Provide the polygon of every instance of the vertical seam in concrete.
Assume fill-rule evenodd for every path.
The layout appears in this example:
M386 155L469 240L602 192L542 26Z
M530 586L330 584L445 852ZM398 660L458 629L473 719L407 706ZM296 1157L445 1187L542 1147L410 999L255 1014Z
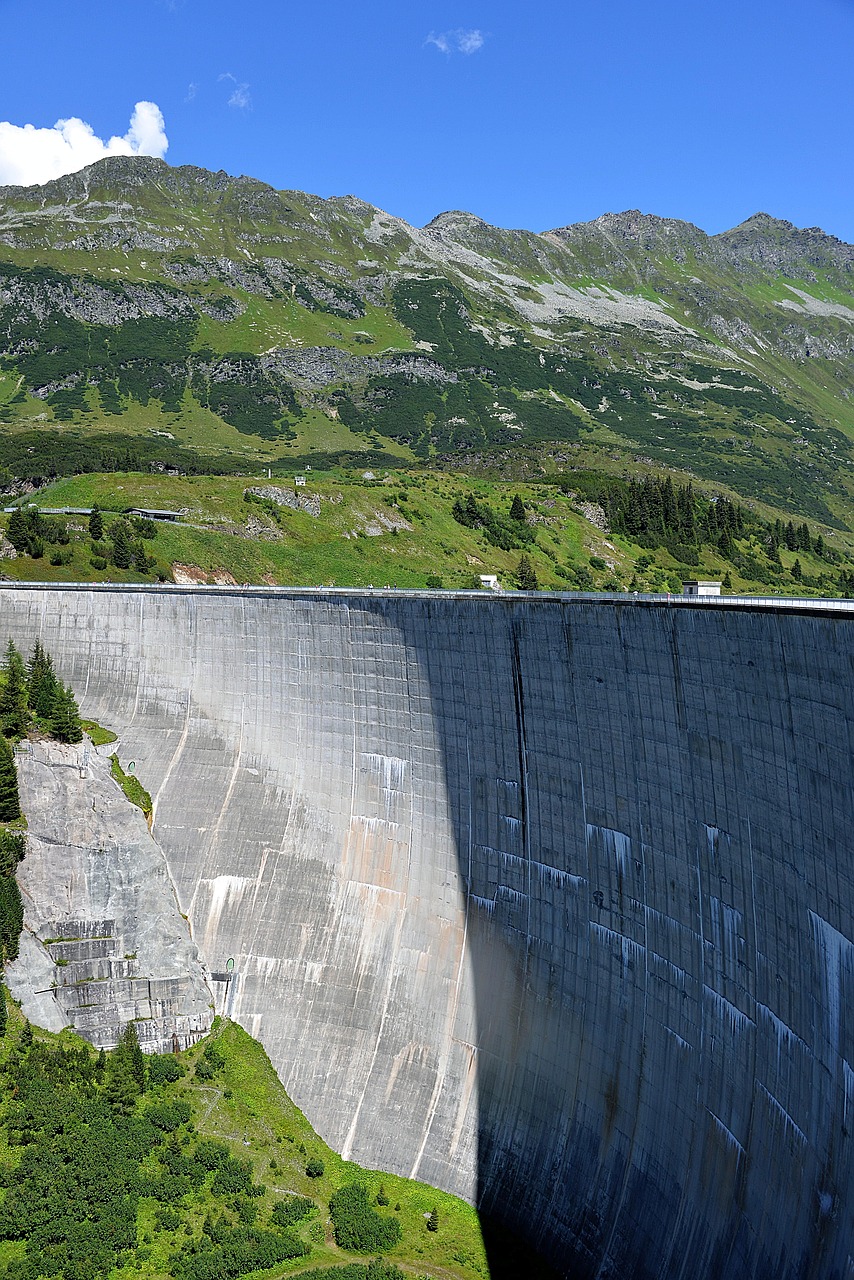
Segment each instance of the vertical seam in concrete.
M446 1030L435 1083L419 1148L409 1175L411 1179L417 1178L421 1162L432 1127L438 1104L444 1085L449 1055L449 1046L452 1040L458 1010L461 985L467 950L469 895L469 887L467 883L463 925L463 936L460 948L460 956L454 983L453 995L446 1019ZM469 858L469 885L471 874L471 799L470 748L467 737L466 749L468 780L469 812L468 850ZM451 1149L455 1148L462 1122L462 1118L452 1134Z

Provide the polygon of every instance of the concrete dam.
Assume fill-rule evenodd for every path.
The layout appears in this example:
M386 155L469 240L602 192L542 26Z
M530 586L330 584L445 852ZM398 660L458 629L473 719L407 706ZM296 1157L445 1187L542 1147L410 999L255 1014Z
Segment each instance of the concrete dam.
M351 1159L425 1180L466 1197L522 1234L570 1277L629 1280L854 1280L854 789L854 610L769 607L514 596L158 588L2 587L0 592L4 629L23 650L40 636L89 715L120 733L120 751L155 798L155 832L209 976L235 961L230 983L209 978L218 1006L262 1040L288 1091L328 1142Z

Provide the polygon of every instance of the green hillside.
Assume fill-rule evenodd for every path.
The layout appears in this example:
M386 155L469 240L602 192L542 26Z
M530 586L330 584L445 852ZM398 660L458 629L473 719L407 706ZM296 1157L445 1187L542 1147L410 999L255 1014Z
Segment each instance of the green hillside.
M290 476L309 465L328 473L423 469L428 490L434 473L534 479L589 470L626 479L646 475L688 476L707 497L725 493L757 512L845 535L854 530L854 249L815 229L804 231L760 213L731 231L711 237L689 224L629 211L540 234L492 228L469 213L445 213L420 230L353 197L325 199L146 158L114 157L39 188L0 188L0 478L11 495L73 473L174 472L179 475ZM226 556L184 534L164 552L255 574L255 570L301 581L285 552ZM364 581L348 548L342 559L326 551L308 556L309 576ZM437 570L430 536L416 554L403 556L411 576ZM384 575L370 555L364 560L368 582ZM453 529L457 558L476 554ZM741 564L732 566L743 582L755 581ZM702 568L727 571L701 555Z
M218 1022L212 1035L186 1052L144 1061L132 1044L102 1056L68 1030L57 1036L29 1027L7 995L10 1019L0 1045L3 1098L0 1108L0 1274L22 1280L57 1274L68 1280L132 1280L224 1280L233 1275L267 1280L294 1275L342 1280L402 1280L407 1277L477 1280L490 1274L476 1210L459 1200L428 1186L345 1162L324 1144L286 1094L261 1046L235 1024ZM524 1257L525 1273L533 1277L550 1275L533 1256Z
M172 476L159 473L96 473L58 479L34 496L42 508L100 509L101 533L95 538L87 515L40 515L24 501L7 517L0 567L7 579L31 581L155 582L160 581L478 589L481 575L496 574L503 587L535 586L549 590L677 591L686 576L722 579L727 590L805 595L850 595L854 589L854 537L817 521L791 521L773 506L741 503L733 489L696 489L689 475L646 469L641 477L625 478L619 468L560 470L556 460L546 475L521 454L515 456L516 475L506 476L483 464L474 475L423 468L363 470L338 468L304 473L305 484L264 476ZM179 518L174 522L143 520L125 513L132 507L173 511Z
M329 200L142 157L112 157L43 187L0 189L0 484L8 495L52 506L186 506L193 519L157 534L149 575L183 563L245 581L423 584L428 577L460 587L481 571L512 577L527 553L541 585L664 584L687 570L729 577L735 589L847 591L854 514L854 248L814 229L803 230L761 214L716 237L686 223L631 211L539 234L491 227L473 215L449 211L419 230L351 196ZM697 522L714 498L732 499L750 518L731 544L662 530L637 530L617 519L607 486L655 476L694 486ZM249 530L241 493L259 476L288 485L311 465L321 517L260 508ZM453 521L450 507L465 491L505 513L520 482L536 539L489 537L487 521ZM110 554L91 552L71 529L65 555L2 564L8 576L92 577ZM421 495L414 519L361 536L379 510L394 521L393 487ZM779 536L790 523L809 526L810 545ZM589 522L588 500L607 507L606 520ZM223 485L209 484L189 490L193 476L223 476ZM640 564L652 552L657 575Z

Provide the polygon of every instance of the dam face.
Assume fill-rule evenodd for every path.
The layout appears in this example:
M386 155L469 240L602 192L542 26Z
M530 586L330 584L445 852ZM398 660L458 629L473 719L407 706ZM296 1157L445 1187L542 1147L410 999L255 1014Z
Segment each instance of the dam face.
M570 1276L648 1280L850 1280L854 1275L854 881L852 759L854 732L854 613L529 599L172 589L34 589L0 588L4 628L22 649L40 636L89 715L120 732L120 753L156 798L156 832L203 959L213 972L235 959L232 983L213 982L219 1006L262 1040L287 1089L332 1146L355 1160L420 1178L467 1197L523 1234Z

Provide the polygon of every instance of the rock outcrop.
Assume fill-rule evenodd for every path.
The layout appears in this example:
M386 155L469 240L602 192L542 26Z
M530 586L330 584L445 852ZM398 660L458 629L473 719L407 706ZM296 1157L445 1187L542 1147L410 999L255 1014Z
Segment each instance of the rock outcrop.
M78 746L33 740L17 758L21 799L28 821L27 855L17 874L26 912L19 959L7 967L8 986L31 1020L54 1031L69 1025L96 1046L114 1047L126 1023L134 1020L142 1048L154 1053L186 1046L208 1030L212 1019L212 996L185 918L181 915L163 851L151 835L141 810L130 804L111 775L109 762L85 740Z

